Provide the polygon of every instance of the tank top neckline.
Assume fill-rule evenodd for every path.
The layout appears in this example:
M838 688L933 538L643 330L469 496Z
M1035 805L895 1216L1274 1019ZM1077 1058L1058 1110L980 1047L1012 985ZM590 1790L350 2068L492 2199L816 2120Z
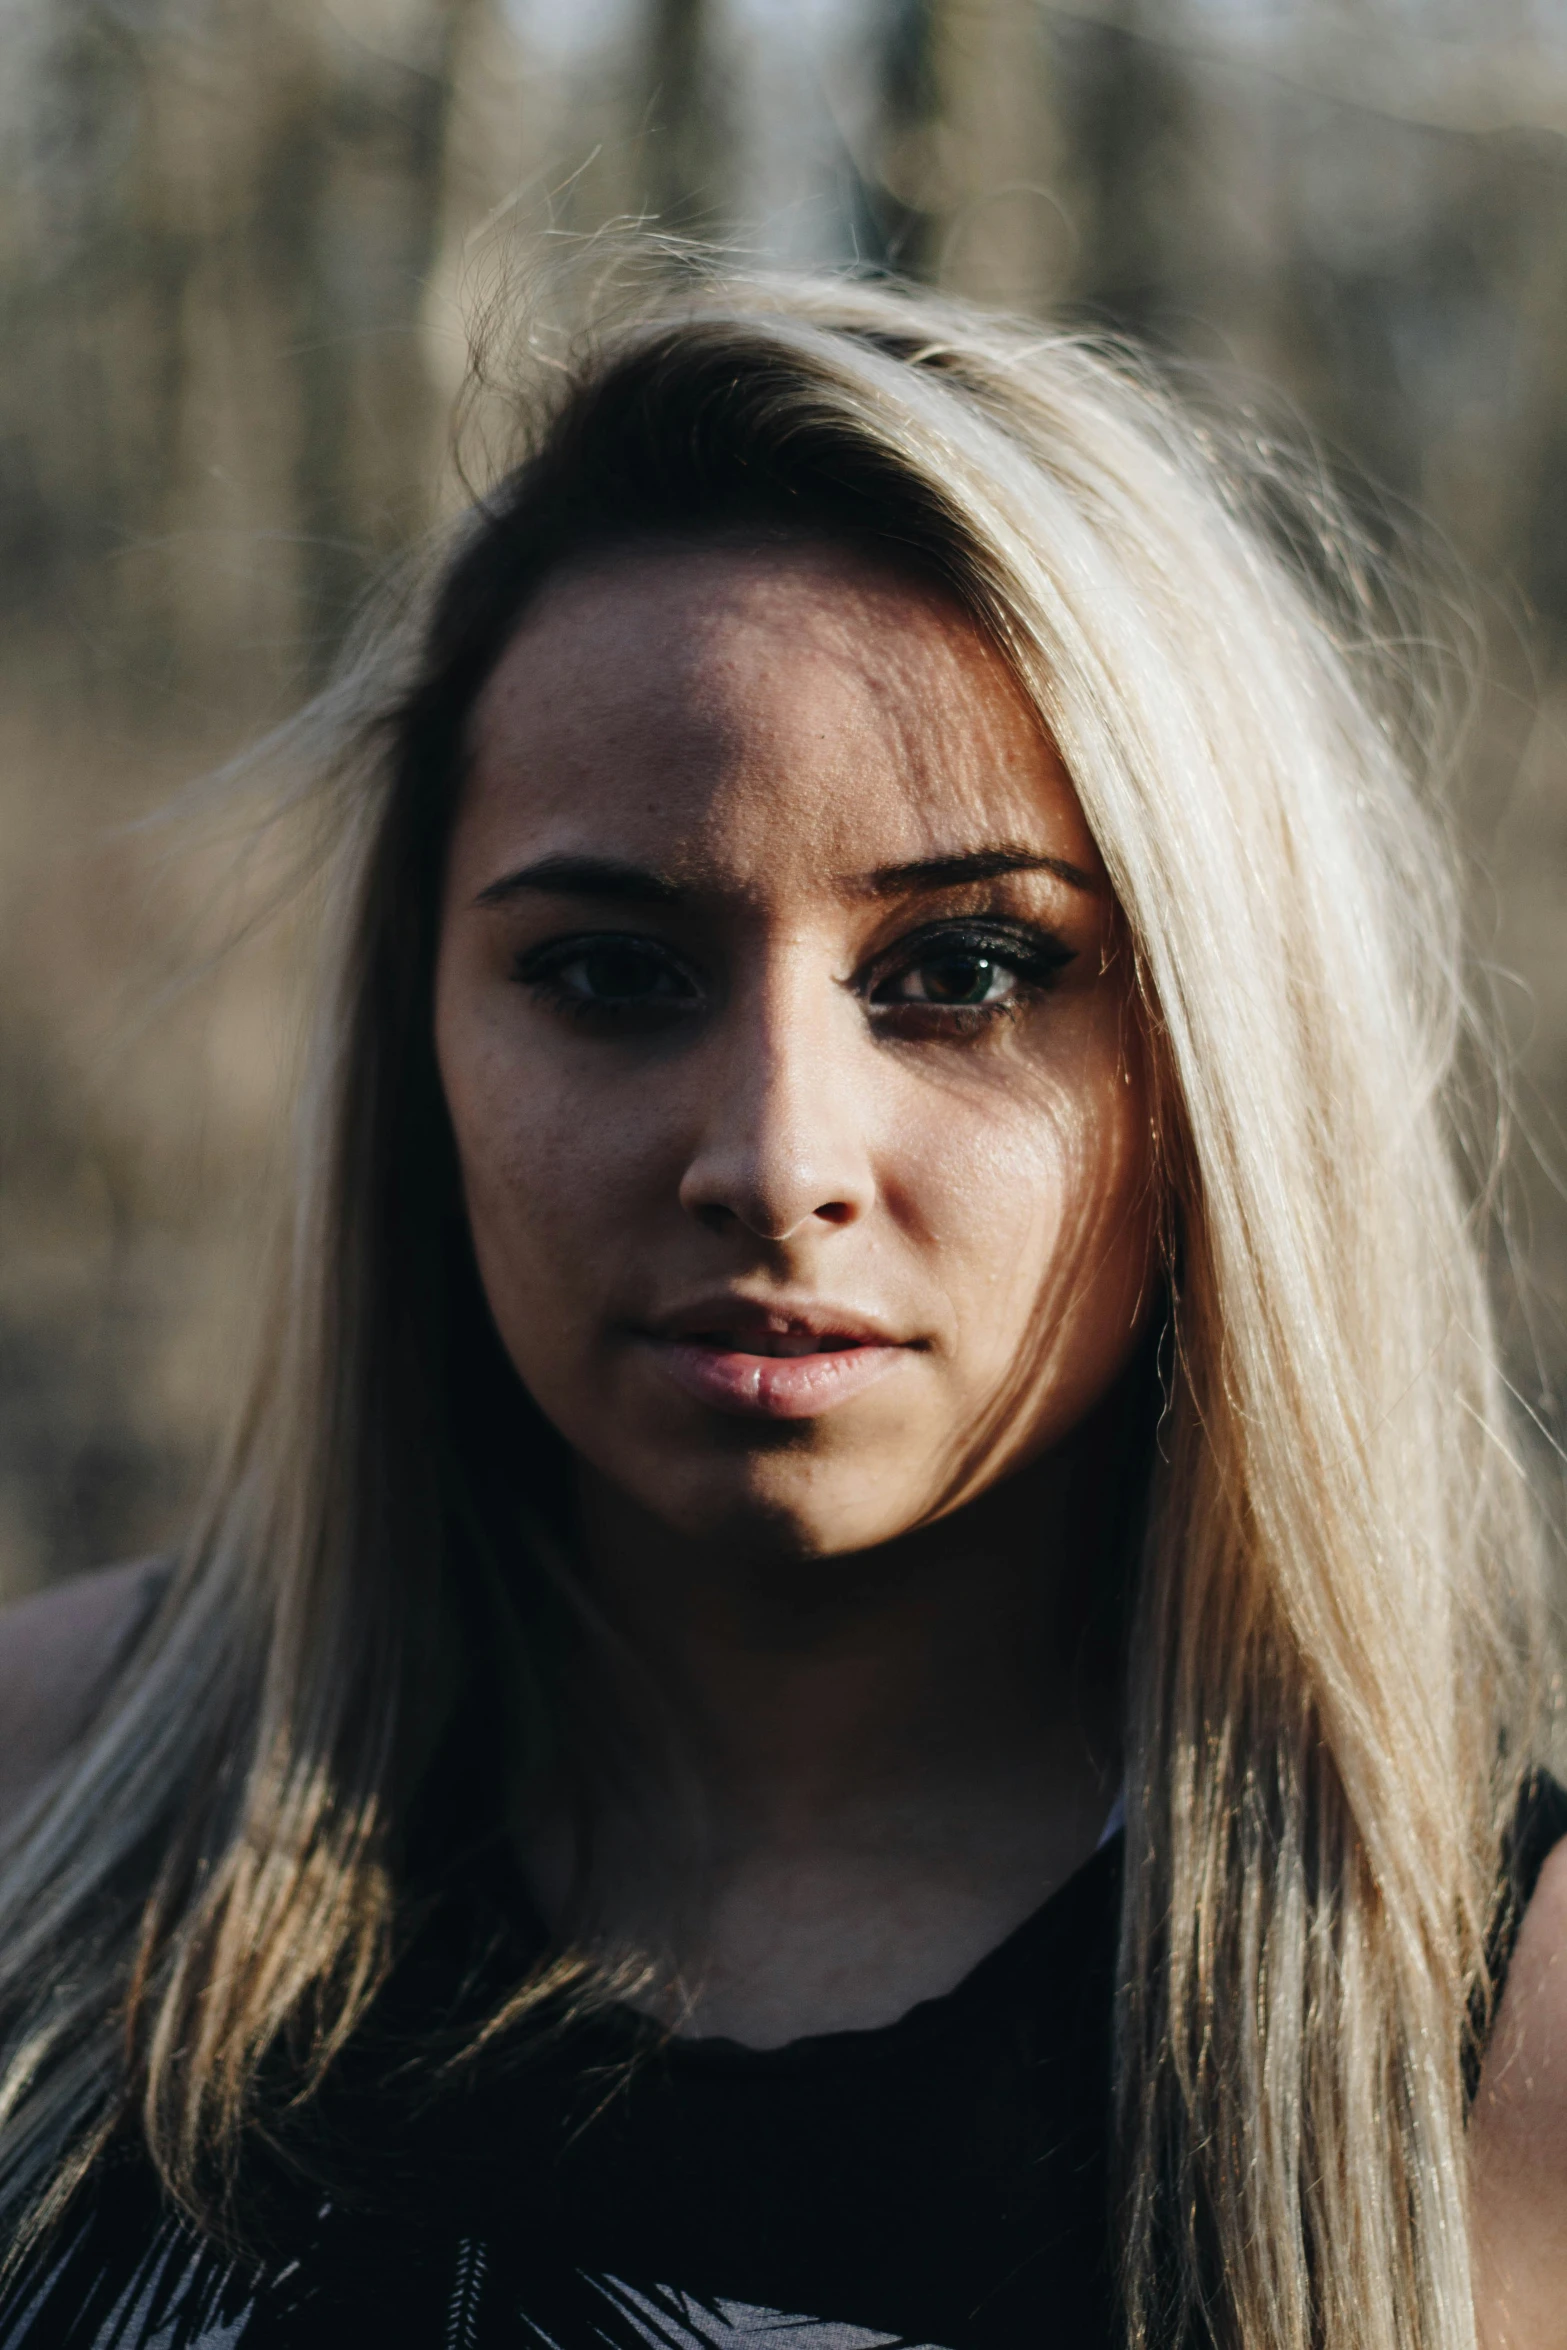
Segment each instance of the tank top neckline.
M946 1990L923 1998L886 2023L804 2034L765 2049L722 2034L679 2034L624 2003L611 2001L593 2020L628 2048L655 2054L664 2066L679 2073L723 2072L757 2077L857 2064L904 2063L916 2050L928 2060L944 2038L959 2042L973 2013L994 2003L1020 1972L1029 1971L1053 1949L1068 1949L1077 1942L1080 1921L1111 1897L1124 1859L1124 1831L1117 1826L1073 1871Z

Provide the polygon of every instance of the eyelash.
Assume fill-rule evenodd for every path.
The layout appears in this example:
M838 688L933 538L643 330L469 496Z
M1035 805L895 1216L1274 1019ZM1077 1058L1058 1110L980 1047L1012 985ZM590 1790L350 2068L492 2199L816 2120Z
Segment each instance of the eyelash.
M973 1036L1013 1019L1024 1005L1050 990L1077 955L1053 933L1022 924L959 920L932 925L899 942L859 985L878 1026L954 1037ZM702 986L690 968L660 941L632 933L592 932L550 942L517 958L512 976L547 1007L599 1030L649 1025L690 1009ZM943 955L952 962L967 959L994 964L1016 979L1015 992L994 1002L966 1005L913 998L877 1003L877 990L918 969L933 966ZM563 984L562 974L585 956L618 952L633 955L685 980L690 996L620 1001L590 998Z
M872 987L871 1004L876 1005L875 988L942 959L991 964L1013 976L1015 992L995 1002L967 1005L909 999L880 1005L882 1024L958 1036L976 1035L1014 1019L1023 1008L1050 990L1076 955L1055 934L1027 925L958 919L929 926L900 942L892 957L884 958Z
M512 976L550 1008L597 1027L660 1016L660 1000L655 998L642 1005L593 999L564 986L561 975L574 963L590 955L621 952L633 955L684 977L696 995L700 986L684 964L659 941L628 933L593 932L548 943L517 958ZM689 1008L679 997L662 999L664 1013Z

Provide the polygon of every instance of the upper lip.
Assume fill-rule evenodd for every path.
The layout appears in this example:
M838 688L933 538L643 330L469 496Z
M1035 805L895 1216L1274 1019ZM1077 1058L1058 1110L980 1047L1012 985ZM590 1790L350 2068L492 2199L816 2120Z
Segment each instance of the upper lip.
M648 1335L669 1340L724 1339L741 1352L745 1341L788 1338L837 1339L860 1346L892 1346L918 1343L898 1336L879 1319L860 1310L820 1301L760 1301L731 1293L717 1293L653 1318L644 1326Z

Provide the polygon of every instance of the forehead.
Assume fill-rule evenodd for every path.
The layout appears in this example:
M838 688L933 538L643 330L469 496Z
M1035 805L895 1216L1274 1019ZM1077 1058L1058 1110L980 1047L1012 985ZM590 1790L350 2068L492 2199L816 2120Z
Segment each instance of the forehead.
M754 880L819 880L985 844L1003 835L1097 873L1098 858L1067 777L1033 708L1000 653L950 597L849 550L817 547L655 547L568 572L550 587L505 650L475 710L459 836L513 846L613 849L689 877L742 888Z

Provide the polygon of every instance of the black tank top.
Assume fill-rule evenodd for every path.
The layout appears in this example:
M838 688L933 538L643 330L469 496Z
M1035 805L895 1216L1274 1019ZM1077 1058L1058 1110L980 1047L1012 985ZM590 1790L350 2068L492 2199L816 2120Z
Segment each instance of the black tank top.
M721 2040L670 2040L626 2009L607 2009L418 2092L395 2061L400 2033L428 2033L460 2010L503 1947L472 1913L457 1930L450 1907L394 1980L380 2023L345 2063L315 2122L323 2168L299 2153L259 2194L272 2253L260 2266L231 2261L161 2209L147 2165L130 2146L103 2159L80 2207L0 2307L0 2350L394 2350L685 2350L743 2343L775 2350L1014 2350L1022 2342L1108 2350L1114 2331L1108 2176L1111 2004L1124 1845L1118 1834L956 1988L883 2029L832 2033L761 2053ZM1524 1805L1509 1874L1515 1923L1547 1851L1567 1829L1567 1795L1542 1779Z

